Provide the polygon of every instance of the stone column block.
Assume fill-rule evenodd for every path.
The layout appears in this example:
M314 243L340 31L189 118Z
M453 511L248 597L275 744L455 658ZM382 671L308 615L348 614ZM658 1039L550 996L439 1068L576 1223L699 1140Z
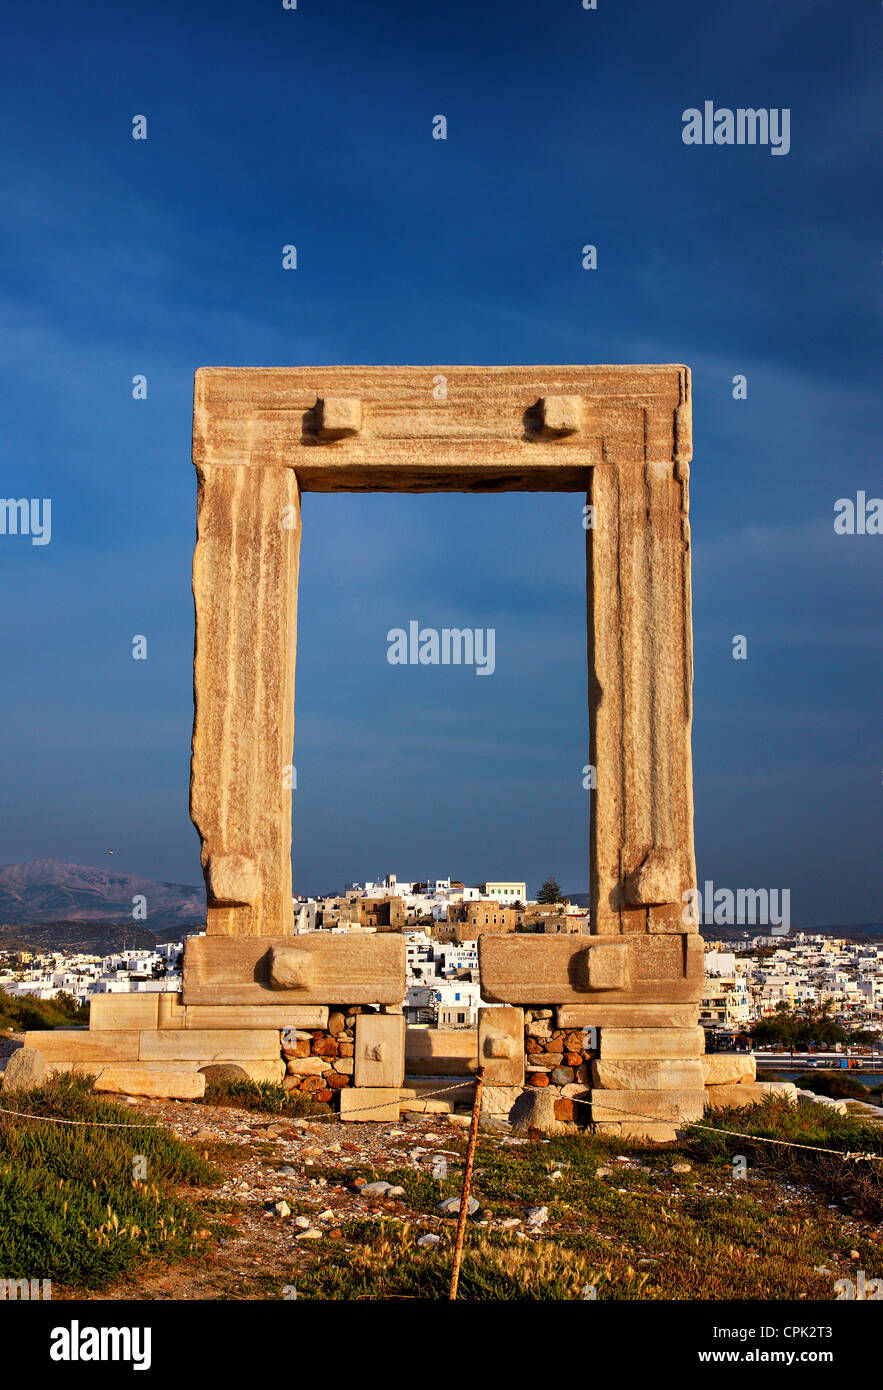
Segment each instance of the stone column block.
M367 1087L362 1089L344 1088L338 1092L340 1099L340 1115L342 1122L360 1121L369 1122L394 1122L399 1120L399 1088Z
M665 1058L696 1059L704 1056L704 1032L700 1027L690 1028L610 1028L602 1027L600 1031L600 1060L607 1061L630 1059L660 1059Z
M405 1070L405 1021L403 1015L359 1014L356 1019L354 1083L356 1087L390 1088L403 1086Z
M705 1095L707 1104L713 1109L740 1108L757 1103L773 1095L781 1096L791 1103L797 1103L797 1087L791 1082L747 1082L734 1085L713 1085L706 1088Z
M592 1121L609 1121L613 1122L642 1121L688 1122L701 1119L705 1104L705 1092L701 1087L678 1090L606 1090L592 1089Z
M709 1054L702 1059L705 1085L731 1085L756 1081L756 1059L752 1053L721 1053Z
M208 935L290 936L294 930L290 866L294 691L301 499L293 470L283 467L198 465L197 538L193 564L193 588L196 612L194 668L195 709L191 769L191 815L200 836L208 903Z
M484 1083L493 1086L523 1085L525 1070L524 1039L524 1010L517 1007L500 1006L479 1009L478 1037L479 1043L479 1064L484 1070Z
M653 1060L631 1059L618 1061L604 1060L593 1061L591 1065L593 1086L606 1090L648 1090L652 1091L698 1089L705 1085L702 1059L667 1059Z

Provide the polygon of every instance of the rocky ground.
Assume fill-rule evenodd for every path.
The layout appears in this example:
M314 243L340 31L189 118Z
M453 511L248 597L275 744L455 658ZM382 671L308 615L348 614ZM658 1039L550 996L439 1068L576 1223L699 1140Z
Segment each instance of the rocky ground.
M456 1209L469 1116L412 1115L398 1124L274 1118L261 1113L199 1103L129 1100L132 1110L152 1116L208 1157L224 1174L222 1185L191 1194L221 1226L216 1245L203 1259L138 1277L96 1297L114 1299L279 1299L299 1297L299 1284L318 1263L358 1264L370 1231L401 1231L409 1253L450 1257L456 1223ZM683 1292L665 1293L667 1260L658 1243L662 1220L681 1232L675 1245L705 1241L714 1204L720 1203L726 1220L700 1261L710 1272L716 1263L715 1240L734 1258L733 1238L740 1246L736 1263L714 1297L740 1297L737 1264L759 1270L758 1261L769 1261L778 1279L799 1252L787 1248L798 1232L803 1273L785 1297L829 1297L833 1279L856 1268L876 1269L881 1259L881 1227L824 1203L814 1191L767 1173L735 1188L751 1202L751 1232L732 1206L734 1186L730 1172L688 1162L678 1150L614 1153L592 1166L606 1193L585 1205L566 1199L576 1166L553 1157L562 1142L483 1133L476 1168L476 1201L470 1204L470 1227L477 1238L515 1241L526 1254L555 1242L595 1250L594 1261L613 1260L611 1277L636 1290L647 1279L644 1296L684 1296ZM419 1200L408 1175L438 1182L437 1197L421 1182ZM411 1200L399 1182L371 1181L371 1175L387 1172L409 1185ZM493 1163L496 1176L491 1184L482 1165ZM677 1284L688 1287L693 1274L681 1272Z
M188 1194L216 1209L225 1227L214 1259L204 1266L173 1269L95 1297L149 1299L281 1298L311 1257L310 1245L322 1239L346 1244L341 1227L354 1219L384 1216L415 1221L430 1233L456 1225L456 1215L413 1213L400 1187L379 1192L363 1179L352 1180L350 1170L358 1167L410 1169L431 1174L434 1160L457 1161L462 1156L469 1116L416 1115L400 1125L278 1118L251 1111L182 1102L128 1099L132 1109L155 1118L178 1137L194 1146L225 1173L222 1185ZM311 1170L337 1169L339 1178L316 1175Z
M483 1129L476 1158L467 1247L475 1253L465 1297L577 1297L592 1280L601 1279L599 1298L831 1298L834 1280L862 1271L883 1277L883 1227L847 1201L836 1202L752 1159L750 1181L735 1182L729 1158L699 1162L680 1146L642 1146L588 1136L526 1137ZM220 1182L180 1194L201 1209L211 1237L203 1254L169 1268L147 1267L92 1299L267 1300L301 1297L446 1297L470 1115L406 1113L397 1123L342 1123L332 1114L304 1118L199 1102L118 1097L134 1120L149 1116L205 1156L221 1174ZM0 1070L17 1041L0 1038ZM54 1297L85 1297L80 1289L57 1287Z

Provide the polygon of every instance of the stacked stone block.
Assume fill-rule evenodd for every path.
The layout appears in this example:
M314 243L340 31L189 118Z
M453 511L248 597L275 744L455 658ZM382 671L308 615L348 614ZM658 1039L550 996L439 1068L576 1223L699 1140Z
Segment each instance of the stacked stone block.
M703 1059L705 1033L697 1026L689 1028L600 1028L599 1058L592 1063L592 1116L595 1132L637 1139L674 1140L678 1126L701 1118L705 1103Z
M314 1029L287 1029L282 1032L282 1056L286 1065L286 1074L282 1083L286 1091L297 1091L319 1102L331 1103L337 1091L353 1085L356 1019L362 1006L329 1009L327 1027Z
M187 1099L198 1098L205 1093L205 1068L234 1066L255 1082L274 1082L330 1105L346 1088L359 1088L364 1104L380 1098L397 1114L404 1081L405 1021L399 1006L383 1005L376 1010L363 1005L186 1005L178 994L94 995L90 1006L90 1027L26 1032L24 1046L41 1054L48 1073L74 1071L96 1075L96 1089L126 1094Z
M595 1054L588 1045L589 1030L557 1028L554 1009L537 1007L525 1010L524 1036L526 1084L530 1087L547 1089L555 1096L554 1115L560 1121L585 1127L590 1119L591 1062Z

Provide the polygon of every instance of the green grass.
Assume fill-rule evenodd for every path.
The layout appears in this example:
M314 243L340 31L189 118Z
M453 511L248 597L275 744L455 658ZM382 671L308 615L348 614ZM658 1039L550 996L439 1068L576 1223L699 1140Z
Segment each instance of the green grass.
M151 1261L167 1264L202 1250L208 1233L202 1211L179 1196L176 1188L210 1184L221 1179L218 1170L160 1127L120 1129L59 1125L0 1114L0 1278L47 1278L60 1285L88 1290L105 1288L126 1273ZM55 1076L38 1089L4 1098L5 1107L33 1115L134 1125L132 1113L122 1106L90 1096L91 1077ZM147 1162L144 1181L132 1176L137 1155Z
M447 1227L441 1244L428 1249L416 1246L423 1229L409 1224L379 1220L350 1222L342 1227L343 1238L357 1247L342 1256L339 1242L324 1242L323 1256L307 1271L297 1270L288 1278L302 1299L448 1299L454 1234ZM513 1300L581 1299L589 1285L610 1290L609 1271L581 1253L551 1241L521 1242L516 1238L470 1232L459 1275L459 1299ZM638 1297L643 1279L633 1271L630 1284L632 1297Z
M842 1207L869 1213L881 1202L881 1164L845 1162L845 1152L883 1153L883 1134L878 1127L823 1107L798 1106L773 1096L753 1109L709 1114L676 1145L662 1149L605 1137L558 1136L544 1142L510 1144L489 1133L479 1136L472 1189L490 1226L468 1222L459 1294L465 1300L581 1300L591 1288L599 1300L670 1299L831 1300L835 1278L863 1269L868 1277L883 1277L883 1227L844 1223ZM220 1176L199 1154L158 1127L127 1130L64 1127L0 1116L0 1278L53 1279L62 1289L104 1289L156 1262L207 1258L207 1227L219 1235L225 1213L241 1209L234 1194L191 1195ZM286 1282L307 1299L447 1299L456 1224L435 1211L440 1198L460 1194L466 1138L459 1132L445 1137L449 1176L439 1182L426 1170L340 1161L308 1168L310 1176L335 1186L359 1176L396 1183L406 1189L403 1199L367 1199L363 1217L341 1220L333 1236L299 1246L290 1274L287 1264L257 1276L229 1296L277 1296ZM132 1126L138 1114L89 1094L89 1079L70 1075L6 1102L12 1108L60 1118L111 1120ZM241 1082L220 1086L230 1105L243 1105L243 1087L257 1109L284 1117L290 1096L280 1088ZM524 1218L527 1206L547 1206L550 1220L538 1236L499 1229L500 1218ZM207 1147L213 1157L252 1157L257 1149L223 1144ZM138 1153L147 1159L147 1182L132 1181L132 1161ZM748 1158L748 1180L733 1180L734 1153ZM291 1196L292 1214L315 1214L316 1203ZM428 1230L439 1235L440 1244L423 1249L415 1242ZM772 1137L808 1146L791 1150L763 1142ZM692 1171L675 1174L672 1166L687 1159Z
M810 1184L830 1201L839 1200L852 1210L878 1221L883 1220L883 1129L852 1114L842 1115L825 1106L789 1104L784 1098L772 1096L748 1110L718 1111L703 1117L703 1128L690 1127L684 1139L686 1151L708 1162L729 1162L733 1154L742 1153L751 1164L772 1168L788 1178ZM860 1161L841 1159L839 1153L867 1153L880 1155L880 1161ZM791 1148L762 1141L766 1138L785 1140L804 1147ZM834 1154L820 1151L835 1150Z
M844 1151L883 1150L879 1130L821 1108L795 1107L773 1097L754 1111L705 1118L717 1133L693 1128L678 1147L662 1150L607 1138L565 1136L515 1147L482 1137L477 1151L472 1191L491 1218L524 1217L527 1206L547 1205L551 1230L537 1239L469 1223L459 1297L481 1299L575 1299L594 1284L598 1299L832 1299L834 1278L860 1267L871 1277L883 1276L883 1251L879 1237L845 1232L841 1213L829 1211L823 1202L808 1203L786 1188L781 1177L825 1186L825 1177L802 1164L795 1172L791 1151L760 1143L764 1134ZM450 1175L441 1183L415 1170L352 1165L345 1177L383 1178L405 1188L408 1217L399 1221L382 1200L373 1204L378 1215L343 1225L343 1241L327 1239L313 1248L315 1264L290 1276L301 1296L311 1298L447 1298L454 1227L435 1215L440 1197L460 1194L463 1142L451 1139L462 1159L448 1159ZM877 1183L877 1165L850 1164L851 1183ZM744 1153L749 1159L749 1180L733 1180L732 1153ZM415 1239L428 1229L441 1235L441 1245L419 1249ZM732 1140L721 1132L729 1126L755 1138ZM341 1180L341 1169L316 1167L312 1172ZM843 1160L815 1154L809 1159L845 1168ZM689 1159L690 1173L673 1174L672 1165ZM616 1158L628 1155L639 1163L619 1164ZM865 1211L870 1200L864 1186L860 1194ZM849 1205L857 1201L858 1188L849 1190ZM417 1212L430 1218L417 1225Z
M740 1134L758 1137L762 1136L846 1152L869 1151L883 1156L883 1129L874 1123L860 1119L853 1115L841 1115L830 1107L813 1105L793 1105L784 1097L772 1095L752 1107L726 1111L706 1112L701 1123L702 1129L691 1125L686 1131L691 1146L711 1145L709 1152L724 1153L725 1130L738 1130ZM775 1145L764 1147L768 1157L773 1161ZM717 1130L719 1134L709 1134L708 1129Z
M274 1083L248 1080L209 1082L200 1103L246 1109L284 1116L319 1116L328 1114L328 1106L320 1107L303 1093L286 1091L282 1086Z

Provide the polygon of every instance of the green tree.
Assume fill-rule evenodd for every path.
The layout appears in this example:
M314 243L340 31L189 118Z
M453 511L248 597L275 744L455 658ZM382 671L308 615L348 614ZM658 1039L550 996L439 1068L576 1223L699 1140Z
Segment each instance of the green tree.
M817 1003L807 1005L801 1010L794 1009L787 1002L780 1002L772 1015L759 1020L752 1026L751 1033L755 1046L777 1046L793 1051L804 1051L814 1046L827 1049L850 1040L850 1034L832 1016L833 1003L829 998Z
M541 904L554 904L565 900L559 885L554 877L549 877L542 885L537 895L537 902Z

